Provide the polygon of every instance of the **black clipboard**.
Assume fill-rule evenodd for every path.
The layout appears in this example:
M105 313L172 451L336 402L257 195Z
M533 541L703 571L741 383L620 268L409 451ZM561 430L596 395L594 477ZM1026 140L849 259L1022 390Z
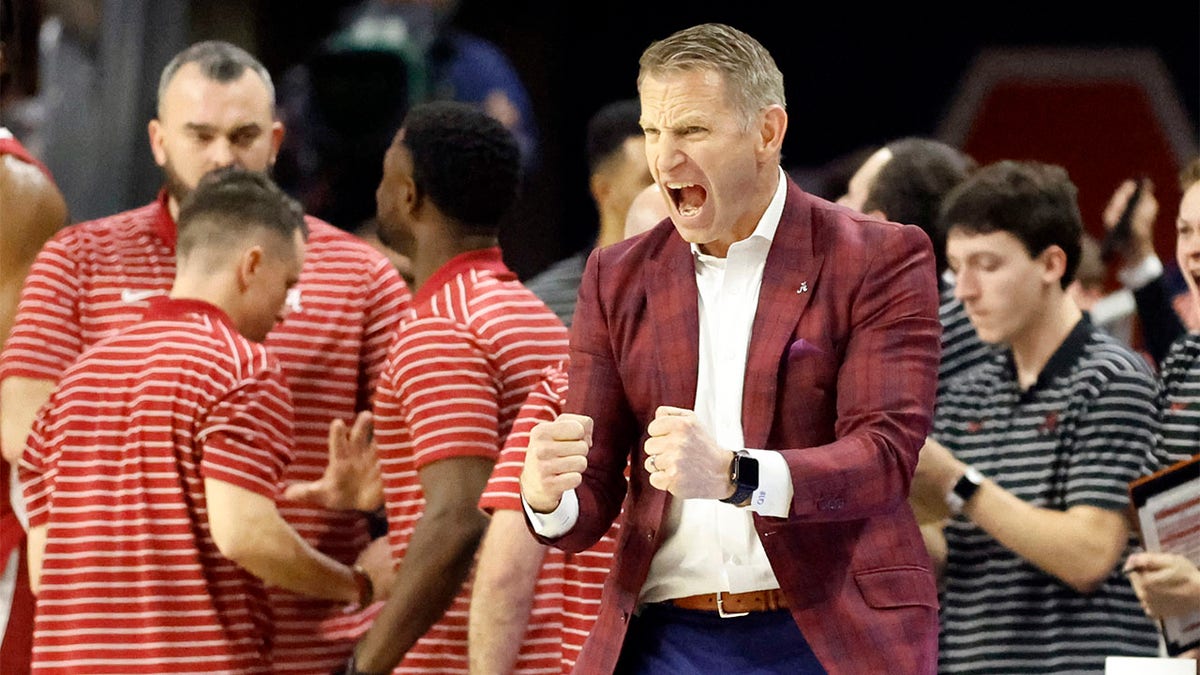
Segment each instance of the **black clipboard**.
M1197 455L1130 482L1128 487L1131 510L1131 519L1146 550L1182 553L1200 567L1200 549L1183 551L1159 545L1151 546L1151 542L1158 543L1158 534L1148 538L1144 529L1149 501L1154 497L1176 493L1181 501L1179 505L1162 509L1167 515L1175 509L1200 510L1200 455ZM1200 646L1200 612L1185 617L1159 621L1160 628L1168 654L1173 657Z

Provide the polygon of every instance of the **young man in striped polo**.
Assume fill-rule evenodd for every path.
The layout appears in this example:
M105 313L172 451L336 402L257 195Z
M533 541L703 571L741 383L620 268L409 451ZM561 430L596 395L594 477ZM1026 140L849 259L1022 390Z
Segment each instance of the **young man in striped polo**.
M939 669L945 673L986 672L1102 672L1106 655L1156 655L1158 642L1156 627L1144 616L1119 566L1133 544L1126 516L1127 486L1152 450L1155 438L1157 381L1143 358L1090 324L1066 292L1079 262L1082 227L1074 186L1062 167L1005 160L982 168L946 196L940 219L948 232L947 256L956 277L955 292L983 341L1005 347L999 355L949 387L939 400L932 435L922 451L912 491L923 507L951 515L945 530Z
M293 405L282 368L261 343L286 312L285 298L300 277L307 233L301 208L262 174L232 167L208 174L179 207L177 272L169 297L153 297L142 320L123 328L89 348L64 373L53 395L36 419L19 468L30 520L28 549L31 586L38 597L32 668L39 673L274 673L270 654L274 631L266 584L345 605L369 605L374 584L362 568L351 568L312 548L283 519L276 506L281 474L294 455ZM376 578L390 575L385 565Z
M377 192L380 239L389 246L411 240L415 289L413 317L403 325L393 345L375 400L375 428L388 520L388 534L398 569L391 597L357 647L346 673L408 672L467 673L469 585L464 584L488 520L477 504L520 408L546 368L567 358L567 332L561 321L505 267L498 241L501 225L517 195L520 169L518 145L509 130L481 110L463 103L437 102L413 106L385 156L383 178Z
M203 41L178 53L164 69L159 84L157 117L147 125L151 150L164 175L164 189L148 205L65 228L41 249L25 281L15 325L0 357L0 450L10 462L21 456L34 414L52 392L59 377L84 348L142 317L152 297L168 294L175 276L178 204L208 171L230 165L270 173L286 131L275 113L275 94L269 71L248 52L224 41ZM393 264L371 245L326 222L306 216L309 233L301 279L288 295L289 315L267 337L265 345L281 362L296 409L296 456L284 471L284 482L305 481L321 476L328 463L330 420L350 420L370 407L370 399L397 327L411 297ZM369 626L375 608L349 613L342 604L271 589L272 610L277 629L273 658L279 671L295 675L324 675L346 659L357 637ZM343 563L353 562L370 541L368 522L361 513L316 507L283 499L280 512L310 544Z

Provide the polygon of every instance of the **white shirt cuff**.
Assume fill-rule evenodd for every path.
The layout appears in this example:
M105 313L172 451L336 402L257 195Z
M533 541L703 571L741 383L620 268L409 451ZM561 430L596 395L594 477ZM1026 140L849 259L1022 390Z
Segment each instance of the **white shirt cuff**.
M789 514L794 492L790 469L783 455L777 451L748 449L748 454L759 461L759 488L752 494L749 508L760 515L786 518Z
M541 536L549 538L558 538L571 530L577 521L579 513L579 506L578 499L574 488L563 493L560 503L555 510L549 513L538 513L532 510L522 495L521 499L522 505L534 531Z
M1157 255L1149 255L1136 265L1131 267L1123 267L1117 271L1117 278L1123 286L1131 290L1139 290L1164 274L1164 267Z

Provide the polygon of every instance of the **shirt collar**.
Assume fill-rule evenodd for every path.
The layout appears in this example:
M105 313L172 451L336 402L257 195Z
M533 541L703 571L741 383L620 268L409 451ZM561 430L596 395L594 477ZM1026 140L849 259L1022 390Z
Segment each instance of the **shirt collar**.
M757 239L767 242L767 249L772 242L778 227L786 200L787 182L783 169L779 166L777 175L778 181L773 198L759 220L754 230L746 240ZM703 253L697 244L690 244L694 256L707 259L715 257ZM735 246L742 242L734 242Z
M455 277L475 269L490 271L498 278L515 280L516 276L509 269L503 261L501 250L498 246L464 252L452 258L435 271L414 295L414 304L424 303L435 293Z
M1088 316L1084 314L1067 336L1042 369L1034 385L1024 392L1023 396L1027 397L1035 391L1045 387L1055 378L1068 374L1082 356L1087 344L1095 330ZM1015 363L1010 349L1008 356L1008 366L1015 373Z
M170 249L174 250L177 242L177 225L169 210L169 196L167 190L162 188L154 201L158 208L153 223L153 229L158 236Z
M197 313L210 316L232 327L232 322L225 311L210 302L193 298L173 298L166 296L156 296L149 298L147 307L142 317L147 320L176 318L188 314Z

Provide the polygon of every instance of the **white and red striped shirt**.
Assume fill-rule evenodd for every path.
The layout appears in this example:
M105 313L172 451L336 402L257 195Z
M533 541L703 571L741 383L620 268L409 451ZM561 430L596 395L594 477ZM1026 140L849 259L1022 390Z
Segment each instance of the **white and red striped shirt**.
M414 318L403 326L393 348L376 397L375 432L383 475L392 552L401 567L411 535L425 507L418 469L441 459L465 457L497 459L519 410L546 367L567 358L567 332L561 321L508 270L497 247L460 254L441 267L421 288L414 301ZM408 652L395 673L467 673L467 634L470 584L468 580L446 613Z
M295 458L283 475L284 482L314 480L321 475L328 461L328 424L335 417L351 422L356 412L367 409L398 324L409 309L411 296L396 270L384 256L367 243L315 218L307 217L310 234L300 281L288 295L289 314L269 335L265 345L281 363L292 394L296 420ZM140 318L151 296L168 294L174 280L176 231L163 193L152 204L127 212L65 228L40 251L23 288L15 326L0 358L0 380L12 376L56 380L82 350ZM324 675L347 660L355 640L366 630L378 609L348 613L343 605L272 589L272 602L276 625L275 669L282 672ZM357 513L333 511L284 502L278 505L285 519L315 548L343 563L352 563L369 538L363 518Z
M64 373L54 394L38 415L19 469L31 525L47 532L34 632L33 673L270 673L271 624L265 589L258 579L221 555L210 535L204 480L214 478L274 499L283 469L292 458L292 405L282 370L266 349L243 338L220 309L202 301L155 298L144 320L96 344Z
M571 555L551 546L547 551L535 587L528 628L513 674L542 673L559 667L562 673L570 673L598 614L602 588L609 573L619 531L619 519L592 548ZM480 507L487 511L506 510L523 511L519 482L530 432L538 422L555 420L562 412L568 386L566 365L562 362L546 370L541 381L530 394L517 419L480 501Z

